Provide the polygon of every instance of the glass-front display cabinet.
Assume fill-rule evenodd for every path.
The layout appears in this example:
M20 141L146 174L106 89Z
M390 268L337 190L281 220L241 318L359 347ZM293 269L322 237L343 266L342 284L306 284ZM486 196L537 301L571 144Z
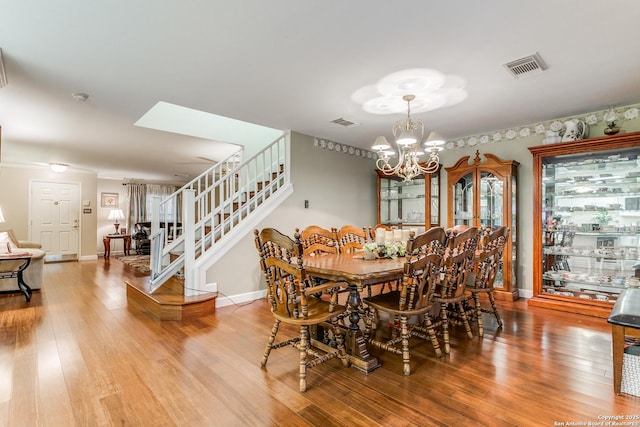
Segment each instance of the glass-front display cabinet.
M421 232L431 227L440 225L439 215L440 197L440 168L437 172L426 175L420 175L414 178L409 182L404 182L402 178L395 176L389 176L377 169L378 213L377 220L379 224L383 224L393 228L415 228Z
M517 237L518 233L517 218L517 171L519 163L513 160L504 161L494 155L486 153L483 161L478 150L473 161L469 162L470 156L463 157L454 166L446 168L448 188L448 226L465 225L477 227L482 230L493 229L502 226L509 227L510 237L504 249L502 266L494 282L496 299L512 301L518 299L517 278L517 264L518 252Z
M606 318L609 314L620 292L629 282L629 278L637 276L640 268L638 254L640 247L640 132L578 141L530 147L533 158L534 190L534 246L533 295L528 304Z

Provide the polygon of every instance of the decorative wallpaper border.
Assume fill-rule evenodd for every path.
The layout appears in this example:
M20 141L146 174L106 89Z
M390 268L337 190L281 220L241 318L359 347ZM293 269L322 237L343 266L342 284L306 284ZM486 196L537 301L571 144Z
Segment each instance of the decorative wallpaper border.
M460 139L447 141L444 148L448 150L474 146L480 144L494 143L519 139L528 137L534 134L543 135L548 130L559 132L563 127L564 122L570 120L581 120L590 126L597 125L606 125L605 115L610 111L610 109L593 112L574 116L570 116L518 127L514 127L486 133L468 136ZM320 148L369 159L377 159L377 153L364 149L355 147L325 139L314 138L314 146ZM618 126L625 121L637 119L639 114L640 103L623 107L613 108L616 115L616 121Z

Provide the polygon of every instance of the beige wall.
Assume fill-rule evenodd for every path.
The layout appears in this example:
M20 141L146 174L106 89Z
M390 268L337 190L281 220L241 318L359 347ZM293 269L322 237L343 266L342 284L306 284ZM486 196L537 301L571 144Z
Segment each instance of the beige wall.
M351 224L359 226L376 224L376 175L374 171L375 166L372 160L323 149L313 146L313 138L302 134L292 133L291 140L291 177L295 191L279 208L260 224L258 228L273 227L289 235L293 235L296 227L303 228L309 225L319 225L327 228ZM207 271L207 283L217 283L219 292L224 296L235 297L234 301L250 300L260 291L265 289L258 266L256 250L253 241L253 233L246 236L214 266ZM304 200L309 200L309 209L304 208Z
M96 201L97 174L90 172L79 172L71 169L63 173L54 173L47 167L42 167L2 164L0 168L0 203L6 222L0 225L0 228L12 228L16 233L18 238L26 240L31 239L30 232L30 183L35 180L51 182L79 184L81 193L80 202L87 200L91 202L91 214L80 214L80 259L92 259L96 257Z

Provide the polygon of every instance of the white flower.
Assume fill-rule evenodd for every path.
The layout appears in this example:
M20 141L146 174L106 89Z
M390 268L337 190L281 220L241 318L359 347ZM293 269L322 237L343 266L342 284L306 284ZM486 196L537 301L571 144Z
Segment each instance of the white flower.
M478 139L475 137L470 137L467 142L468 145L470 146L474 146L478 143Z
M528 137L530 134L530 128L522 128L519 133L521 137Z
M479 139L481 140L479 140L481 144L485 144L489 142L489 136L485 135L484 135Z
M541 134L545 132L545 128L544 124L539 124L535 126L535 130L536 134Z
M629 120L634 119L638 117L638 108L637 108L633 107L635 108L630 108L630 109L624 112L624 117Z
M327 143L326 140L321 140L320 143L321 148L326 148Z
M505 134L506 138L510 140L514 139L516 137L516 133L513 129L509 129Z
M454 148L455 144L451 141L450 141L448 142L447 142L445 146L446 148L446 149L450 150Z
M355 148L357 149L355 149L355 154L356 156L360 156L360 149Z
M327 145L327 146L329 150L333 150L334 148L334 143L331 141L329 141Z
M585 117L585 123L589 125L594 125L598 123L598 119L596 115L594 114L589 114L589 115Z
M348 150L349 154L353 155L355 151L356 150L352 147L349 147Z
M335 151L340 151L341 149L341 145L337 143L334 146Z
M372 158L372 154L371 152L367 152L367 158L371 159Z
M464 139L459 139L456 144L456 146L460 148L463 147L464 147L465 143Z
M347 153L348 151L348 146L344 145L343 144L342 149L343 153Z
M559 131L563 128L563 124L559 121L553 121L550 126L550 129L553 131Z
M492 135L493 142L494 141L496 142L502 140L502 135L498 132L497 132Z

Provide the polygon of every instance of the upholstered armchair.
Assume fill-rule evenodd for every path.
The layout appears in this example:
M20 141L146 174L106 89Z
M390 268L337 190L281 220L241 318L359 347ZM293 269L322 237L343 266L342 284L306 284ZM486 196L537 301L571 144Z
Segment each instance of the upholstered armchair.
M35 242L23 240L18 240L12 229L0 231L0 254L17 253L28 253L32 256L29 266L24 270L23 279L31 289L41 289L43 283L42 278L45 253L41 248L41 244ZM14 290L18 291L18 286L15 278L0 279L0 291L7 291Z

